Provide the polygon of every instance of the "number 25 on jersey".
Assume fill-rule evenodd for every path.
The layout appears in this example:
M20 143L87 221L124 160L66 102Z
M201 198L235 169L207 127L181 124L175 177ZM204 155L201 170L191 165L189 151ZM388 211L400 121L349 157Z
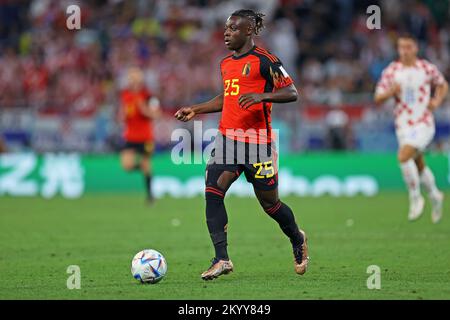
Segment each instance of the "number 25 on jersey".
M225 85L224 94L224 96L229 96L227 95L235 96L239 94L239 86L238 81L239 83L239 79L229 79L224 81Z

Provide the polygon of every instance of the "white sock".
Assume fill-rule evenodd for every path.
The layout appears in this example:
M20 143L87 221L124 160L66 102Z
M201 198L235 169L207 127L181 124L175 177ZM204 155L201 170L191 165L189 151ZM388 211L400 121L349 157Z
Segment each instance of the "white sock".
M439 193L439 191L435 183L435 178L432 172L429 168L430 167L425 167L420 176L420 180L421 182L425 187L431 198L432 197L436 197Z
M407 186L409 192L410 198L416 198L420 196L420 186L419 173L415 162L411 159L401 164L400 165L404 180Z

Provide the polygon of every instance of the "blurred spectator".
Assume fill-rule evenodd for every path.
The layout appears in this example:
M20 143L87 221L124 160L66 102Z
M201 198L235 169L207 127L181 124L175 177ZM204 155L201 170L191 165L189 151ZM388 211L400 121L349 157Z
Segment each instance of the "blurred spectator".
M339 151L345 150L349 148L350 132L349 119L346 113L340 109L336 108L328 112L325 118L325 122L327 126L327 134L328 145L329 149Z
M267 26L258 42L267 47L282 60L300 89L302 109L296 103L292 107L274 108L274 118L288 123L292 132L306 134L295 120L302 110L324 106L333 107L346 103L370 110L373 87L384 67L396 56L395 39L396 33L407 30L419 37L423 54L440 68L446 78L450 80L450 21L448 17L449 4L447 0L407 0L402 2L382 0L272 0L268 1L246 0L180 0L176 1L108 0L87 1L25 0L19 1L8 1L0 6L0 110L23 109L37 116L56 116L62 119L85 118L101 124L103 129L91 134L95 151L112 138L105 136L114 132L114 124L106 125L118 104L117 92L122 88L124 72L129 66L138 66L144 71L146 84L161 98L161 107L167 114L168 128L172 110L180 106L203 101L219 93L222 87L218 64L227 53L223 43L223 27L225 19L233 10L247 6L265 12ZM65 26L66 8L68 4L79 4L82 14L82 30L68 31ZM369 30L366 26L366 7L376 3L382 7L382 30ZM295 139L291 139L293 151L297 151Z

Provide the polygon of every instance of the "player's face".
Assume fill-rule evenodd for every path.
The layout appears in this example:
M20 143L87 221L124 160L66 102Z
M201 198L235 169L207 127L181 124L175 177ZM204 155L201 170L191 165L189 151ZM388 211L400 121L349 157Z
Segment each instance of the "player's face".
M142 86L143 82L143 76L141 72L139 70L135 69L131 69L128 73L128 83L130 88L133 89L138 89Z
M246 42L249 35L251 34L249 28L249 24L247 20L240 17L232 16L228 18L228 19L225 25L224 39L226 47L230 50L237 50L241 48Z
M407 38L401 38L398 40L397 47L399 56L401 61L409 61L413 59L417 56L418 51L418 47L415 41L411 39Z

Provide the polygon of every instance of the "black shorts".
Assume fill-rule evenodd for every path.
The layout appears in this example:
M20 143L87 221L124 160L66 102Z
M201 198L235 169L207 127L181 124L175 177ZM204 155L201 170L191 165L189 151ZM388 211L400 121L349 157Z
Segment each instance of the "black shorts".
M220 132L216 137L214 148L211 153L206 170L210 170L234 172L238 176L244 173L248 182L252 183L256 190L275 190L278 186L278 178L277 155L274 143L270 144L253 144L241 142L224 137Z
M128 150L132 150L139 154L144 155L151 155L153 152L154 148L154 144L152 141L144 142L135 142L125 141L123 146L120 151Z

